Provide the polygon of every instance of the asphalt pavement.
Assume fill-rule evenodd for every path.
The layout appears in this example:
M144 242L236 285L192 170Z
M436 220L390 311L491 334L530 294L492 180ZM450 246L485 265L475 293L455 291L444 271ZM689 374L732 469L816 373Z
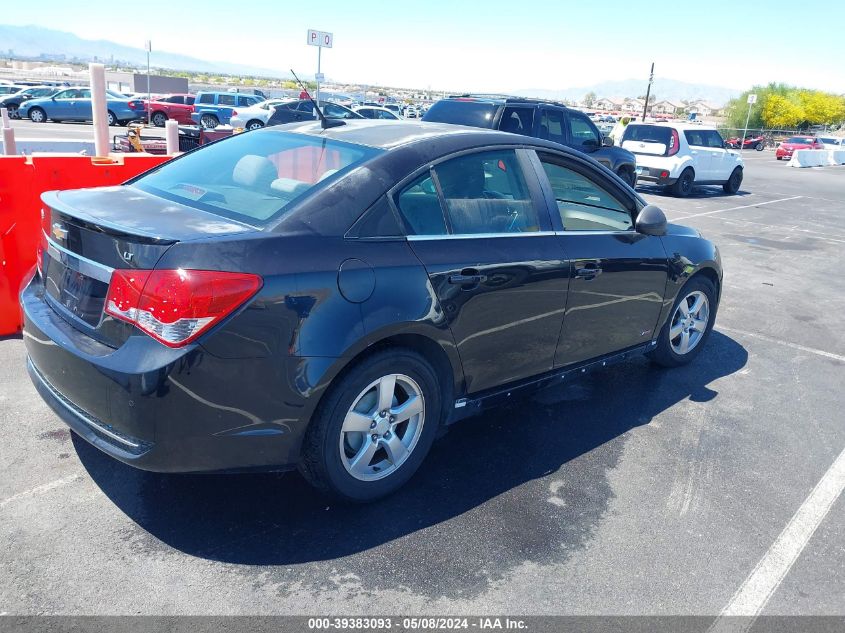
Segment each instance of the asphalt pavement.
M42 140L46 139L86 141L93 142L94 134L92 123L72 122L57 122L35 123L26 119L11 120L11 126L15 131L16 140ZM164 137L164 128L151 127L144 130L143 136L155 136ZM126 126L109 126L109 138L115 135L123 135L126 131Z
M696 227L721 247L726 283L714 333L695 363L675 370L658 369L642 359L605 369L559 389L547 390L462 422L438 441L420 471L402 491L372 506L337 506L313 491L298 475L174 476L145 473L113 461L74 436L39 398L26 375L24 346L20 336L0 340L0 542L0 613L17 614L585 614L714 615L751 605L764 615L845 615L845 500L835 491L845 440L842 385L845 381L845 194L845 168L794 169L774 160L773 152L747 152L746 177L739 195L727 196L718 188L702 188L683 201L646 186L639 191L672 219Z

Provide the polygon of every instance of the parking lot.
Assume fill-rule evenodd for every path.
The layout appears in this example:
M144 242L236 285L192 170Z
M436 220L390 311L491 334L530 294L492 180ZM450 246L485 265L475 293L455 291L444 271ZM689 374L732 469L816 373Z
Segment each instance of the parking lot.
M22 338L0 339L0 473L0 613L15 614L653 614L717 615L746 597L766 615L845 614L845 498L838 497L826 514L811 495L845 448L843 414L845 371L845 279L845 168L791 169L767 152L749 152L740 196L724 196L720 187L702 188L687 200L670 197L655 188L640 187L643 197L663 208L670 220L697 227L721 247L726 280L715 330L704 351L692 365L673 370L655 369L644 358L608 368L583 379L461 422L441 439L410 484L388 499L369 506L338 506L317 495L297 474L168 476L141 472L114 461L71 434L36 393L27 376ZM821 522L797 536L779 537L800 507Z

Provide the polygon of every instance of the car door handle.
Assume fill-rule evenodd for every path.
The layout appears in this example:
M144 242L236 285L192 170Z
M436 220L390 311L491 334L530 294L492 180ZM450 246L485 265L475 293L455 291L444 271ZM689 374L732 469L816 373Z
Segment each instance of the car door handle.
M577 268L575 271L575 278L583 278L588 280L594 278L602 273L601 267L597 266L590 266L592 267Z
M487 276L482 274L464 274L450 275L448 279L449 284L464 285L476 285L484 282L487 280Z

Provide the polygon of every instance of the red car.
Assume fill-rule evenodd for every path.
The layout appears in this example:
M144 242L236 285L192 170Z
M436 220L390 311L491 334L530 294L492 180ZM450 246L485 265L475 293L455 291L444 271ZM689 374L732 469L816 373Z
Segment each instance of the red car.
M818 150L824 149L824 144L818 139L814 137L804 136L797 136L789 138L778 146L776 150L776 156L777 160L790 159L795 150L809 149Z
M758 151L762 151L765 148L766 140L764 136L759 134L748 134L744 139L742 143L742 149L754 149ZM739 147L739 137L731 137L726 142L728 147L734 149Z
M150 109L151 115L151 122L158 127L163 127L168 119L173 119L182 124L193 124L190 116L194 111L195 94L169 94L169 95L155 96L152 102L145 101L145 105Z

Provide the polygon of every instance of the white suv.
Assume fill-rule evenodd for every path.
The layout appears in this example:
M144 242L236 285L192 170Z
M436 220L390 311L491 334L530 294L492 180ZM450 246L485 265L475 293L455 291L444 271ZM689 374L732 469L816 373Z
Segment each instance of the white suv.
M672 193L682 198L690 194L694 185L708 185L721 184L726 193L735 194L742 183L744 163L740 155L726 149L724 141L716 129L698 125L670 123L630 123L625 129L620 145L635 154L637 159L637 180L653 182L670 187Z

